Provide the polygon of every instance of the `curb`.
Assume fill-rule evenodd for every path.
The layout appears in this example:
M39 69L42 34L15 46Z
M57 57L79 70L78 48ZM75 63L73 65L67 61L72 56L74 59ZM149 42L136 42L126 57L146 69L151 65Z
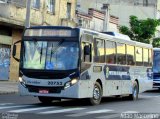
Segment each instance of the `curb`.
M18 82L4 81L0 81L0 95L10 94L14 94L18 93Z
M11 94L18 94L18 91L14 91L10 92L0 91L0 95Z

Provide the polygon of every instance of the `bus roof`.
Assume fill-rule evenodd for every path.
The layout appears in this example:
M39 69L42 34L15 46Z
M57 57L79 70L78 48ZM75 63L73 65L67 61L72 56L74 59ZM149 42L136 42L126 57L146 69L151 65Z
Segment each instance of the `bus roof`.
M160 51L160 48L153 48L154 51Z
M115 32L101 32L103 33L111 35L116 37L117 38L123 39L126 40L131 40L129 37L129 36L119 33Z
M109 40L121 43L125 43L126 44L139 46L148 48L152 48L152 45L150 44L139 42L131 40L124 38L112 35L104 33L102 33L95 31L87 29L82 28L78 28L82 31L81 32L87 33L93 35L98 38L106 39L107 38Z
M96 37L97 35L100 39L101 38L105 39L106 38L110 40L115 41L116 38L116 42L124 43L132 45L147 47L152 48L152 45L150 44L143 43L131 40L130 39L129 37L123 34L113 32L103 33L95 31L88 29L74 27L76 28L74 28L66 26L33 26L25 29L79 29L81 33L82 31L84 33L90 34Z
M64 26L32 26L30 27L26 28L28 29L74 29L72 27Z

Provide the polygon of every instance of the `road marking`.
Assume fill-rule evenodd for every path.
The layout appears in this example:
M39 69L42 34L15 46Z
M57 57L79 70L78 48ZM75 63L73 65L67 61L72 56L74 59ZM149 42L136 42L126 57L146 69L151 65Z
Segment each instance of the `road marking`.
M102 119L109 119L116 118L116 117L120 118L120 114L112 114L110 115L103 116L99 117L97 117L95 118Z
M105 113L113 111L114 110L105 109L101 109L103 110L98 110L86 112L79 113L75 114L67 115L65 116L76 117L83 116L87 115L92 114Z
M103 113L112 111L114 110L105 109L101 109L103 110L98 110L87 112L85 113L92 114L99 113Z
M15 104L13 103L0 103L0 106L9 105Z
M43 112L37 113L40 114L49 114L60 113L72 111L82 110L86 108L70 108L72 109L67 109L55 110Z
M140 113L136 111L127 111L125 112L121 112L124 113Z
M8 112L17 113L26 112L30 111L41 110L45 109L56 108L54 107L33 107L35 108L31 108L21 109L8 111Z
M18 105L16 106L0 106L0 110L4 109L13 108L28 107L33 105Z
M160 97L160 95L153 96L145 95L140 95L140 97L145 98L156 98Z

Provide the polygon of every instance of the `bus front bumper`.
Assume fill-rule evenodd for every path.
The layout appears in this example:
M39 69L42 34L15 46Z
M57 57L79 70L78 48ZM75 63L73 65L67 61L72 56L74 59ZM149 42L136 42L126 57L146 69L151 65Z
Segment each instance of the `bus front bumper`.
M160 88L160 81L153 81L153 88Z
M50 97L65 98L63 99L67 98L74 99L74 98L77 99L86 97L87 94L85 95L80 94L82 93L84 94L85 93L80 91L81 86L80 88L78 83L80 82L76 83L77 84L73 85L72 86L65 89L62 87L49 87L45 88L47 87L31 86L25 86L20 83L19 84L18 89L19 87L19 92L21 96L41 96ZM48 90L48 92L46 91L44 90ZM42 92L39 91L42 90Z
M66 89L65 89L62 87L47 87L31 86L25 86L20 83L19 84L19 91L20 95L25 96L29 95L34 96L40 96L55 97L70 98L79 98L78 93L78 86L76 86L77 84L74 85Z

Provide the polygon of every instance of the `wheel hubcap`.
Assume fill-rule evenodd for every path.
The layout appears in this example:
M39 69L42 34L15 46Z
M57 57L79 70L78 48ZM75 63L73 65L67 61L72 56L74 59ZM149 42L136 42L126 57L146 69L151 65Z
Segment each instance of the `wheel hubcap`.
M97 100L100 98L100 92L99 88L95 86L93 93L93 98Z
M136 99L137 95L137 91L136 86L133 93L134 98Z

